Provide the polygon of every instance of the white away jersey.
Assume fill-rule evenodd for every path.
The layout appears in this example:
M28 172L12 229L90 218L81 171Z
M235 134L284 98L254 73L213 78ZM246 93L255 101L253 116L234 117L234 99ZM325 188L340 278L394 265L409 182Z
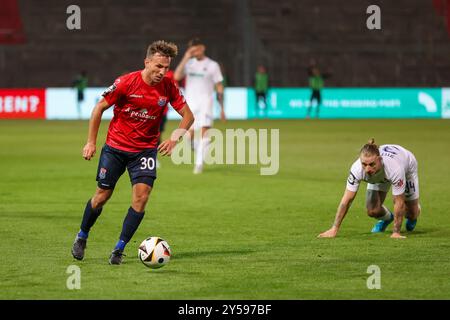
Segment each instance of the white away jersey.
M190 59L185 65L184 72L186 76L185 89L185 96L188 103L193 109L204 108L204 107L212 109L215 88L215 84L222 81L223 79L219 64L206 56L203 60L198 60L195 58Z
M417 162L413 154L406 149L398 145L383 145L379 147L380 155L382 157L383 169L371 177L366 174L362 166L360 159L356 160L351 167L349 176L347 180L347 189L353 192L357 192L361 181L365 181L371 184L379 184L389 182L392 186L392 195L400 195L405 193L405 186L407 178L413 175L416 170L417 172Z

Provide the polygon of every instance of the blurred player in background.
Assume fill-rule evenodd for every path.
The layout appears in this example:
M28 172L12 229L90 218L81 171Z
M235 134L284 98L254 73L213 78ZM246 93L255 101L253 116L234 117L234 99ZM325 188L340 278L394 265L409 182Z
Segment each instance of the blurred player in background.
M190 131L190 137L194 140L195 160L194 174L200 174L203 170L203 160L211 140L207 137L207 130L212 127L214 114L213 112L214 92L217 91L217 97L221 110L221 119L225 122L224 101L224 94L223 77L218 63L205 55L206 47L204 43L197 38L195 38L188 42L188 48L184 56L174 72L174 80L180 81L185 77L185 93L186 99L191 107L195 118L194 124ZM194 131L201 130L201 138L199 144L194 137Z
M76 88L77 92L77 108L78 118L80 119L82 118L82 114L81 105L83 103L84 99L84 92L88 85L88 81L87 72L85 71L81 71L81 72L73 82L73 87Z
M315 101L316 105L316 118L319 118L320 106L322 102L321 93L321 91L324 85L324 80L318 68L314 67L311 72L312 72L311 76L309 78L309 85L311 90L310 103L309 107L307 109L306 119L310 117L311 110L313 106L313 101Z
M269 79L268 74L266 69L264 65L259 65L255 74L254 84L254 88L256 97L256 116L261 116L261 109L263 109L263 115L267 116L267 94L269 87ZM260 107L262 103L262 108Z
M173 107L182 117L179 128L187 131L195 119L174 81L164 76L168 70L171 61L177 54L177 48L175 44L157 40L148 47L144 69L121 76L103 93L103 97L93 109L89 125L88 140L83 149L83 158L89 160L95 155L97 136L103 112L114 104L114 116L110 123L106 140L100 156L97 174L98 185L94 196L87 202L81 224L80 230L76 237L72 250L72 255L79 260L83 259L89 232L102 211L103 207L111 196L118 180L127 168L132 186L132 203L124 220L120 237L109 259L109 264L121 264L125 246L133 236L144 216L146 205L156 177L156 159L157 149L163 155L170 155L177 142L181 138L182 132L176 130L171 138L162 142L158 147L158 142L161 119L166 104L170 102Z
M350 170L346 189L337 211L334 223L331 229L319 235L319 237L335 237L345 216L349 209L356 195L361 181L368 181L366 200L366 206L368 215L379 220L372 229L372 233L384 232L387 226L394 220L393 232L390 238L406 238L400 234L403 218L406 214L406 231L413 231L421 211L419 199L418 164L414 155L409 151L398 145L383 145L378 148L373 139L361 149L359 159L354 162ZM383 205L391 184L394 203L394 215L388 208Z
M316 118L319 118L321 103L322 105L322 90L325 84L325 80L331 77L331 72L327 71L328 72L322 72L320 68L319 68L315 59L311 59L307 68L308 80L309 86L311 90L310 103L307 109L306 118L310 118L311 114L311 111L313 107L313 102L315 102L316 108Z

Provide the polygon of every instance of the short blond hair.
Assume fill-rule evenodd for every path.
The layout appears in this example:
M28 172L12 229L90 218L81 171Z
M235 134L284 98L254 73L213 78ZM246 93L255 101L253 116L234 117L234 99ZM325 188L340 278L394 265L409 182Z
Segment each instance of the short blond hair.
M147 53L146 57L150 57L157 53L167 57L174 58L177 56L178 52L178 47L174 43L165 41L163 40L159 40L152 43L148 46Z

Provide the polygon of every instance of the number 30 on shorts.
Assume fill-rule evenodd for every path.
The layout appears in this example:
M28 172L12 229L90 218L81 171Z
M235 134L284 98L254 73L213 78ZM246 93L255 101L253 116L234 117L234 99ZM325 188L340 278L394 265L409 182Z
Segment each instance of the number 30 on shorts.
M146 157L142 157L140 160L141 164L140 169L143 170L154 170L155 168L155 159L151 157L147 158Z

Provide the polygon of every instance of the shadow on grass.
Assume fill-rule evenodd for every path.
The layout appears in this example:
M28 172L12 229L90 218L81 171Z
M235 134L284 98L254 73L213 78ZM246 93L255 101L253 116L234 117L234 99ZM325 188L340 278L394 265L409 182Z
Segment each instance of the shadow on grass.
M231 255L243 255L255 252L254 250L246 249L242 249L238 250L223 250L195 251L186 251L178 252L173 255L173 258L179 260L177 259L195 258L209 256L220 255L218 256Z
M172 259L180 260L181 259L196 258L208 256L226 256L243 255L253 253L257 251L249 249L241 249L239 250L224 250L192 251L185 251L177 252L173 254ZM106 254L105 257L86 258L82 261L80 261L73 259L74 262L89 262L102 265L107 265L109 264L108 260L109 258ZM123 264L141 263L136 256L132 255L130 256L126 255ZM137 261L132 261L135 257Z
M401 234L408 237L413 237L416 235L421 235L432 234L436 232L442 231L444 229L432 228L427 228L423 229L420 229L412 231L407 231L403 229L402 228ZM355 235L360 236L369 236L376 237L385 236L389 236L392 234L392 230L385 230L387 231L377 233L373 233L369 231L363 232L355 233Z

